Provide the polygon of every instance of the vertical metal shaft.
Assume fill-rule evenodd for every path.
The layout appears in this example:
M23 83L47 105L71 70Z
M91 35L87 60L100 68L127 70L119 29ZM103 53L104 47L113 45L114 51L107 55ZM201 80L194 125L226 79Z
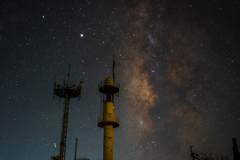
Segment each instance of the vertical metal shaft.
M112 70L113 78L113 84L115 81L115 76L114 69L115 71L115 66L114 53L113 56L113 66ZM112 95L112 101L114 104L114 95Z
M69 65L68 76L67 85L69 85L69 81L70 71L70 62Z
M63 118L62 134L61 141L60 156L60 160L64 160L63 159L65 160L65 156L66 142L66 134L67 128L68 112L68 94L66 94L65 101L64 113Z
M113 69L112 67L113 80L115 80L115 73L114 72L115 66L114 53L113 56Z
M192 148L193 146L191 144L190 148L191 156L193 159L194 160L194 153L192 152Z
M77 139L76 137L75 149L75 156L74 160L76 160L77 148Z

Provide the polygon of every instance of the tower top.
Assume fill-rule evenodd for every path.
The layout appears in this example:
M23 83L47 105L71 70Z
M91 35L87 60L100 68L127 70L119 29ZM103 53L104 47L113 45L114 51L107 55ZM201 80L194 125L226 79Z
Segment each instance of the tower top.
M56 96L60 97L60 99L61 101L61 98L65 98L67 94L69 99L72 98L76 98L77 96L79 101L81 95L82 85L82 83L84 82L80 81L78 86L77 86L74 84L69 84L70 70L70 64L69 62L68 76L67 81L67 85L65 82L65 73L64 76L64 80L63 84L56 84L56 72L55 74L53 90L53 99L55 94Z
M114 71L115 67L115 63L114 54L113 55L113 60L112 73L112 77L110 77L110 76L105 79L105 80L100 82L98 87L100 92L104 94L109 94L113 95L119 92L120 85L119 84L116 80L115 82L115 75Z
M111 77L107 77L104 82L104 86L114 86L114 79Z
M98 87L100 92L104 94L109 94L113 95L119 92L119 90L120 86L118 82L114 81L115 80L111 77L107 77L105 80L100 82Z

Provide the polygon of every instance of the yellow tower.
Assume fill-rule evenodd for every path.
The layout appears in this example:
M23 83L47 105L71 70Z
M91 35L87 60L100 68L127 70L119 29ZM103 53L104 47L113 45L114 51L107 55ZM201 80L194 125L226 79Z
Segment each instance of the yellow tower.
M115 116L113 112L114 95L118 93L119 91L119 84L111 77L107 77L104 81L99 83L99 90L103 95L103 99L102 97L103 102L103 106L100 112L101 112L98 118L98 126L102 128L104 128L103 151L103 160L113 160L113 128L119 127L119 117ZM114 62L113 65L113 77L115 77L114 74Z

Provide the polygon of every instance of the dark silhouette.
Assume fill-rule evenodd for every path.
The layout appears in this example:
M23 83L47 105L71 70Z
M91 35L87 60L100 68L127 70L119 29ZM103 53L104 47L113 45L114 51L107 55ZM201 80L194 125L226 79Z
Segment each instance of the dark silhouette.
M231 159L227 156L223 155L219 155L215 156L211 153L203 153L197 154L192 151L193 146L191 144L190 149L191 155L190 155L192 158L192 160L196 160L194 159L199 160L229 160Z
M232 139L233 143L233 147L232 148L234 156L234 160L240 160L239 152L237 143L236 138L234 138Z
M59 155L56 156L51 158L51 160L65 160L66 148L67 131L68 125L68 120L69 104L69 100L72 98L78 98L78 100L80 99L82 87L82 82L79 82L79 86L77 86L74 84L69 84L70 68L70 63L68 72L67 83L65 83L65 73L64 76L64 80L63 84L56 84L56 75L55 73L53 92L53 99L55 95L61 98L65 98L65 104L62 119L62 127L61 138L60 147L60 151Z

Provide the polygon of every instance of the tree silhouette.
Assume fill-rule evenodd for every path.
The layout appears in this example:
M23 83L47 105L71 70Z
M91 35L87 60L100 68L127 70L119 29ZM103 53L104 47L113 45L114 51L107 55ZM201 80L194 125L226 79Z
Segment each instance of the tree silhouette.
M198 154L200 155L200 159L203 160L230 160L230 158L228 156L224 155L220 155L214 156L213 153L201 153L203 154Z

